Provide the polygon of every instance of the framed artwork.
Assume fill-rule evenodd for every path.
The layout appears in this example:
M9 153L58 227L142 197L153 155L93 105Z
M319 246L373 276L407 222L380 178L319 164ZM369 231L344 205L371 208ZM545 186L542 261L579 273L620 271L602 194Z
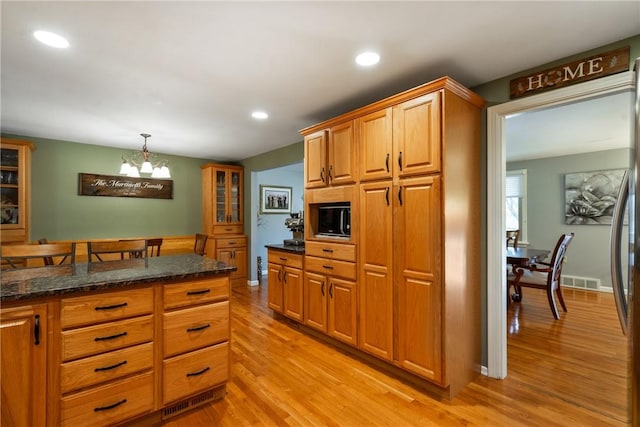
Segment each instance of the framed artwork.
M264 185L260 185L260 213L267 214L286 214L291 212L291 201L292 187L288 187Z
M565 174L565 223L571 225L602 225L611 224L613 212L618 196L625 169L614 169L598 171Z

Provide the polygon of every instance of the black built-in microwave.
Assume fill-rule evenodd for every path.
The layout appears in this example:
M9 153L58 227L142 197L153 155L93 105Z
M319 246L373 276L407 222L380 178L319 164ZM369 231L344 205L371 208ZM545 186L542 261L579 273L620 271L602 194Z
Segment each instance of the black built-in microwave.
M351 234L351 208L350 203L332 203L330 204L322 204L318 206L318 222L317 235L321 236L338 237L348 238Z

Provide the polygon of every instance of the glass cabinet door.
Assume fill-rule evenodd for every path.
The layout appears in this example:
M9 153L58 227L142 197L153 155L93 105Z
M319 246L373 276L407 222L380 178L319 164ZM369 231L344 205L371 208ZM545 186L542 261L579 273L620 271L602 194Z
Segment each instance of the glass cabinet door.
M231 171L230 188L230 193L229 191L230 198L229 205L230 221L233 222L240 222L241 208L241 193L240 189L241 183L241 177L240 172L235 171Z
M0 156L0 224L19 224L20 203L19 190L20 181L19 170L19 153L17 149L2 148Z
M224 223L228 221L226 206L226 194L227 178L225 170L215 170L215 210L214 214L216 223Z

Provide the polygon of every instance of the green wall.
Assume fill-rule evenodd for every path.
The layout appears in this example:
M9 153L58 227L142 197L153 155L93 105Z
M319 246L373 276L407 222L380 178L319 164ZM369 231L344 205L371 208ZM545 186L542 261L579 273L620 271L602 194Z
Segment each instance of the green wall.
M202 191L200 165L211 160L163 155L159 156L169 160L173 183L173 200L139 198L78 196L78 173L88 173L118 175L122 155L131 150L14 135L2 135L9 137L33 141L37 148L32 154L31 241L44 237L51 240L139 237L187 235L202 231L201 195Z

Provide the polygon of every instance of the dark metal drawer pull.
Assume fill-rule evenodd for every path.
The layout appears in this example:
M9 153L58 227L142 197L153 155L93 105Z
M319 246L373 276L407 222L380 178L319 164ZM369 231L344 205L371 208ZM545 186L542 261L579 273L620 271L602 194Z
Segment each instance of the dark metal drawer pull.
M323 248L322 251L325 252L329 252L329 253L333 252L333 249Z
M285 257L279 257L280 260L285 261L289 259Z
M204 289L202 290L193 291L189 291L188 290L187 295L199 295L211 292L211 290L209 289Z
M95 368L94 371L95 372L105 371L114 369L123 365L127 364L127 361L125 360L123 361L110 366L98 368Z
M97 337L93 340L97 342L99 341L102 341L114 339L124 336L125 336L129 333L125 332L124 332L110 336L102 337Z
M199 371L191 373L187 373L186 376L188 377L193 376L197 376L201 375L210 370L210 367L207 367Z
M97 311L102 310L109 310L124 307L128 305L127 301L126 303L125 301L124 303L107 306L99 306L95 307L96 312Z
M111 405L100 407L94 408L95 413L96 412L108 410L115 408L127 402L127 399L124 399L120 401Z
M197 327L189 328L185 331L190 332L191 332L203 330L210 327L210 324L206 324L206 325L199 326Z

